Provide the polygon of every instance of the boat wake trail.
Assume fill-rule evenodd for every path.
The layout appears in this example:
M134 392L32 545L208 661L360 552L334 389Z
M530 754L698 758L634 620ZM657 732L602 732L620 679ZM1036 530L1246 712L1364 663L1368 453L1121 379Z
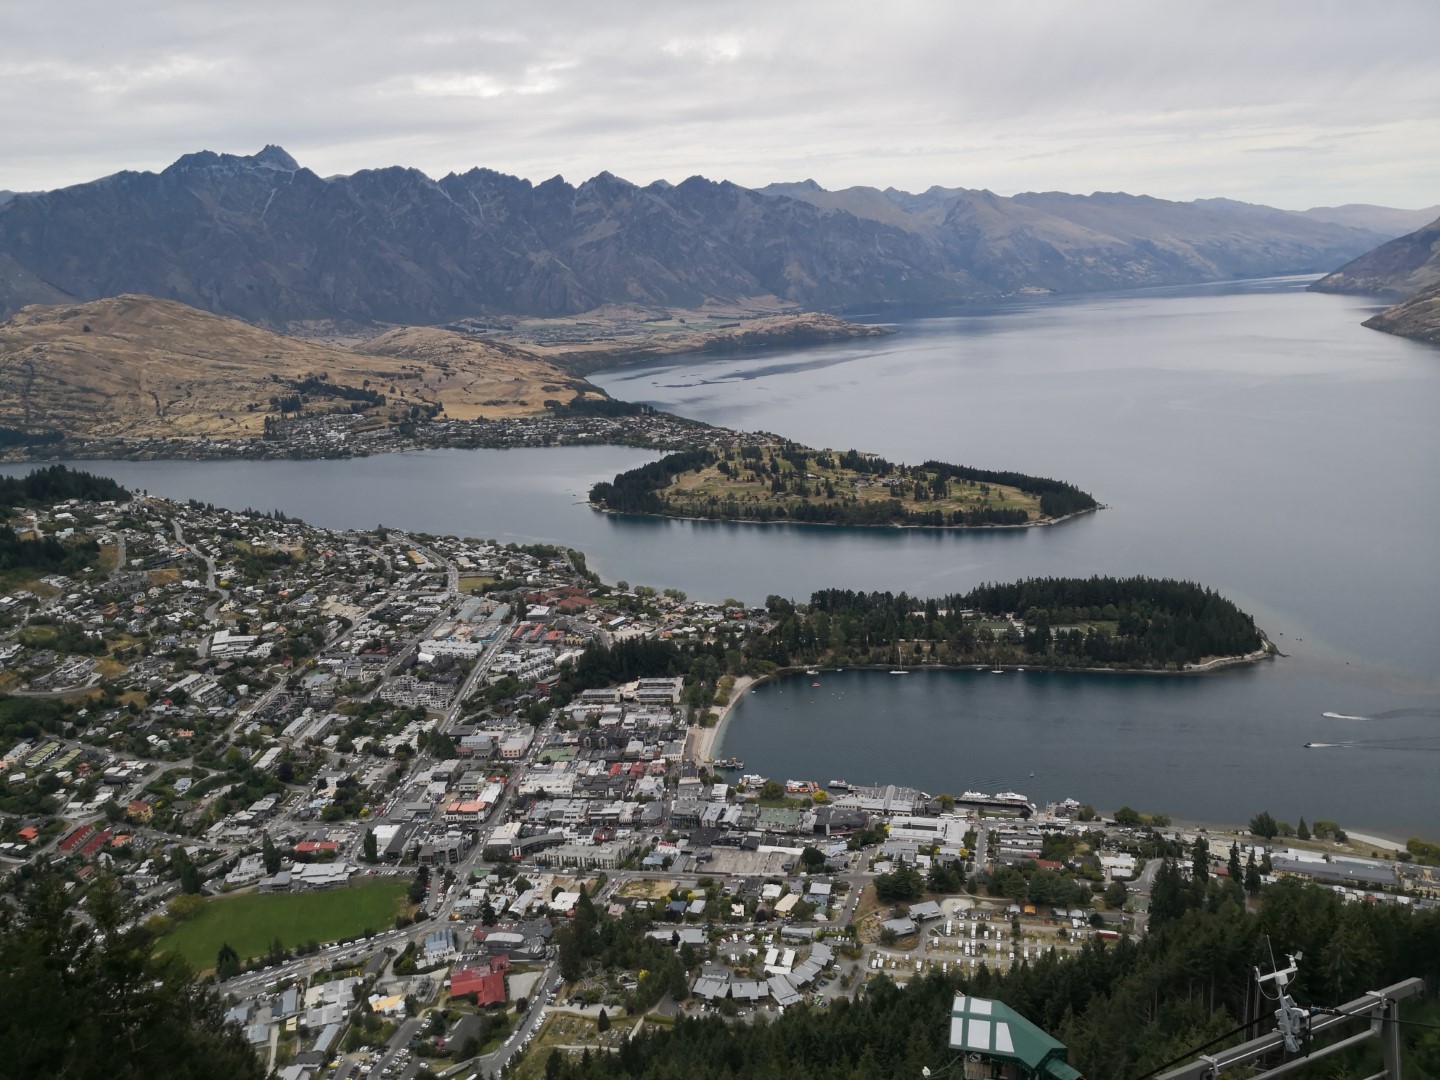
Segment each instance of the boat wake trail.
M1410 752L1433 752L1440 753L1440 745L1440 736L1417 736L1385 739L1359 740L1349 740L1337 743L1317 742L1306 742L1304 748L1336 748L1358 750L1386 750Z
M1367 721L1371 719L1370 717L1346 714L1330 711L1322 712L1322 715L1327 718L1354 721Z
M1382 720L1408 718L1440 718L1440 708L1428 707L1412 707L1397 709L1376 713L1373 719Z

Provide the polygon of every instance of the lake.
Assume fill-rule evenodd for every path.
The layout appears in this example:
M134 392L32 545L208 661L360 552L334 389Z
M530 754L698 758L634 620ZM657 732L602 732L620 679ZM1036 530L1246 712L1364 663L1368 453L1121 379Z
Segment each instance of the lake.
M893 337L802 349L673 359L593 375L610 393L725 426L773 431L815 446L865 449L913 463L929 458L1064 478L1093 493L1108 509L1052 528L983 531L875 530L651 520L598 514L583 504L589 484L656 456L623 447L421 452L342 461L84 463L135 488L238 507L277 508L330 527L388 526L580 547L606 579L680 588L701 599L797 597L829 585L933 594L1031 575L1144 573L1189 578L1217 588L1252 613L1288 657L1255 668L1200 678L948 673L825 676L825 708L800 706L809 682L767 685L738 705L724 738L725 749L768 775L908 783L933 791L1010 786L1039 800L1070 795L1108 809L1125 803L1182 817L1232 821L1267 807L1284 820L1321 817L1401 835L1440 833L1440 680L1440 481L1440 350L1362 329L1369 302L1302 291L1310 279L1277 279L1194 289L1157 290L944 314L905 313ZM1307 740L1355 744L1306 751Z

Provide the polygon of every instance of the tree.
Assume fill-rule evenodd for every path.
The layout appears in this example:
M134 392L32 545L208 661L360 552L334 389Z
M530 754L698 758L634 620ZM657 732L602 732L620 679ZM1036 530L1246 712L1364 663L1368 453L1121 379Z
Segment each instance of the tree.
M1347 905L1322 951L1321 966L1332 1000L1343 1001L1362 992L1373 983L1380 964L1380 949L1359 905Z
M932 860L927 876L926 883L929 890L933 892L951 894L960 892L964 889L965 875L956 863L943 861L937 858Z
M262 857L266 873L273 876L280 870L281 862L281 854L272 841L267 832L263 835L262 846Z
M266 1074L237 1027L225 1025L223 1004L211 988L196 984L184 962L171 953L154 954L150 937L121 902L112 880L103 876L89 892L87 923L74 921L65 911L64 882L47 874L32 881L19 908L0 921L0 1044L5 1048L2 1072L14 1076L64 1076L81 1080L162 1076L191 1080L220 1076L259 1080Z
M800 861L802 868L809 873L817 873L823 870L827 861L825 855L813 846L808 845L802 850Z
M363 847L363 857L367 863L375 864L379 862L378 847L378 842L373 829L367 829L364 836Z
M1202 884L1209 880L1209 850L1208 843L1203 836L1198 834L1191 851L1192 861L1192 880Z
M1247 893L1252 896L1258 896L1262 886L1262 882L1260 870L1256 863L1253 848L1249 854L1244 874L1244 887Z
M1227 867L1227 871L1230 881L1238 886L1243 886L1243 872L1239 854L1238 841L1232 841Z
M1311 840L1311 831L1306 822L1303 816L1299 820L1296 831L1296 835L1299 840L1306 841Z
M1103 897L1107 907L1117 910L1123 908L1128 898L1128 888L1123 880L1115 880L1105 890Z
M1188 906L1188 891L1174 862L1165 857L1156 875L1152 889L1150 908L1150 926L1155 929L1168 922L1177 921L1183 916Z
M1117 824L1131 826L1141 824L1142 819L1139 812L1127 806L1123 806L1115 812L1114 818Z
M176 872L182 892L194 894L200 893L202 889L202 881L198 870L191 861L182 848L177 847L172 856L172 864Z
M596 1023L597 1032L603 1034L610 1029L610 1021L606 1010L602 1008L599 1013Z
M901 865L891 873L877 875L874 881L877 897L884 901L908 901L918 899L924 893L924 880L913 866Z
M785 794L784 786L778 781L774 780L767 780L761 788L760 796L762 800L773 801L783 798Z
M227 942L222 944L217 954L215 973L216 981L225 981L238 975L240 971L240 959L235 949Z
M1267 811L1263 811L1251 819L1249 827L1252 834L1268 840L1275 838L1279 833L1279 825L1275 818Z

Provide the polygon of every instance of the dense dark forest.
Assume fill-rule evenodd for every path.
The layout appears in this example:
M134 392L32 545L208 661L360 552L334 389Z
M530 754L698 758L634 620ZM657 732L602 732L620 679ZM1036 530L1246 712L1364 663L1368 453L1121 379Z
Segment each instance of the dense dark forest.
M823 661L847 664L879 664L1024 662L1057 667L1095 666L1153 668L1195 663L1207 657L1244 655L1262 648L1262 638L1252 618L1223 597L1196 584L1165 579L1096 577L1085 579L1039 578L1003 585L982 585L966 593L925 600L901 594L824 590L815 593L804 610L774 597L770 606L778 621L772 630L752 643L752 655L782 666Z
M590 502L620 513L663 514L666 506L657 492L668 486L675 475L715 463L717 455L707 450L688 450L669 455L659 460L617 475L612 483L596 483L590 491Z
M983 967L969 978L931 974L898 990L884 977L870 983L854 1003L841 1001L828 1008L795 1007L774 1022L733 1026L718 1018L684 1019L670 1029L652 1027L614 1054L584 1060L559 1055L546 1077L574 1078L631 1077L640 1080L818 1080L824 1078L920 1077L924 1068L938 1073L955 1058L948 1048L949 1009L957 991L1002 1000L1068 1045L1070 1062L1094 1080L1125 1080L1142 1076L1259 1016L1251 1036L1273 1029L1273 1003L1256 999L1253 967L1270 968L1270 957L1300 951L1305 956L1292 992L1301 1005L1331 1007L1410 976L1440 976L1440 911L1348 903L1323 888L1285 881L1262 892L1258 912L1247 912L1231 884L1213 879L1205 886L1187 885L1180 903L1141 940L1093 941L1071 960L1048 955L1002 975ZM1403 1031L1408 1076L1440 1076L1440 1030L1416 1025ZM1349 1080L1373 1074L1374 1043L1295 1075Z
M49 536L33 540L21 540L10 526L0 524L0 573L16 569L30 570L39 573L73 573L96 564L100 546L90 539L67 544Z
M0 477L0 508L39 507L74 499L89 501L117 501L129 499L129 493L112 479L73 469L58 464L34 470L23 477Z
M914 469L853 450L834 455L784 443L771 459L773 474L766 473L769 495L794 496L787 501L748 501L735 497L713 497L673 506L663 494L677 475L719 464L721 473L760 477L761 448L748 445L721 455L707 450L684 451L616 476L612 482L593 485L590 502L616 512L660 515L673 514L721 520L781 521L858 526L899 525L936 527L1022 525L1031 519L1025 509L985 505L953 510L926 504L945 498L953 483L971 486L1005 485L1039 497L1042 514L1053 518L1097 508L1096 499L1068 483L1013 472L976 469L932 461ZM866 501L846 496L833 480L806 476L810 466L905 482L896 485L897 498Z
M225 1023L222 1001L209 986L196 982L186 965L172 954L154 954L150 936L119 903L114 887L104 879L88 894L87 921L73 922L65 911L64 881L51 877L32 884L21 907L0 906L0 1046L4 1047L0 1076L120 1080L135 1078L260 1078L267 1074L238 1025Z

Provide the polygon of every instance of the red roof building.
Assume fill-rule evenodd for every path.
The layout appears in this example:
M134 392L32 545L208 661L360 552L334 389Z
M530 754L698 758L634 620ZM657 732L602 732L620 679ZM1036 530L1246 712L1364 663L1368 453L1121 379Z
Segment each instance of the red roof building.
M83 825L76 829L59 843L59 849L67 854L73 851L95 832L93 825Z
M338 843L331 841L321 841L307 840L295 845L293 851L297 856L311 858L323 857L337 854L339 847Z
M505 976L509 966L508 956L497 956L478 966L458 967L453 971L450 982L450 995L452 999L466 997L473 994L477 1005L483 1006L502 1003L506 1000L506 987Z

